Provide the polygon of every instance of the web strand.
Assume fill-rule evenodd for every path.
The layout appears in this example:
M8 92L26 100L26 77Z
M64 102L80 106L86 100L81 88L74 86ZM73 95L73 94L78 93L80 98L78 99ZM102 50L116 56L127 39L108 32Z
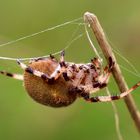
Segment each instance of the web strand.
M35 59L42 58L46 58L50 56L51 55L47 55L43 56L36 57L26 58L19 58L5 57L0 57L0 59L4 60L8 60L15 61L18 59L22 60L23 61ZM65 50L69 48L75 41L81 38L84 34L85 33L81 33L81 34L77 36L72 40L67 44L69 45L65 45L67 46L63 49ZM61 51L57 51L59 52L52 53L52 55L56 55L61 53Z
M65 50L69 48L75 41L81 38L84 34L84 33L82 33L78 35L73 39L72 39L75 35L79 29L80 24L81 25L85 25L85 33L91 46L98 58L102 61L102 57L101 59L100 55L94 45L90 37L89 33L87 29L87 25L84 23L80 23L77 21L82 20L82 17L69 21L66 22L55 26L53 27L47 28L43 30L26 36L19 38L15 40L10 41L2 44L0 44L0 48L4 46L10 45L26 39L29 38L33 37L46 32L49 31L65 26L71 24L75 24L79 25L75 32L74 31L71 37L70 42L69 40L66 46L63 50ZM122 55L121 54L120 52L113 48L113 51L121 58L127 63L129 64L129 66L135 71L132 71L121 65L119 66L122 68L126 71L138 77L140 77L140 73L138 71L131 62ZM19 59L24 61L29 60L41 58L45 58L49 57L49 55L45 55L43 56L24 58L19 58L3 57L1 55L0 59L4 60L8 60L15 61L18 59ZM60 51L53 53L52 54L52 55L56 55L61 53L61 49ZM109 42L112 42L109 40L108 38Z
M140 73L136 73L130 70L123 66L119 64L120 67L126 71L134 75L135 76L140 78Z
M79 25L77 29L73 33L70 40L69 40L67 44L63 50L65 50L69 48L74 42L82 37L85 33L82 33L78 35L75 37L74 37L79 29L79 26L84 25L84 23L78 23L77 21L81 20L83 18L77 18L79 19L74 19L74 20L66 22L62 24L54 26L55 27L48 28L44 30L34 33L30 35L25 36L15 40L2 44L0 46L1 47L8 45L13 44L22 40L38 35L45 32L53 30L57 28L59 28L63 26L65 26L69 24L75 24ZM50 56L48 55L44 55L46 56L42 56L27 58L19 58L5 57L1 56L0 59L4 60L8 60L15 61L18 59L19 59L23 61L35 59L42 58L46 58ZM53 53L52 54L52 55L56 55L61 53L61 49L60 51Z
M65 26L69 24L71 24L78 21L82 19L81 17L76 19L60 24L49 28L47 28L45 29L35 33L22 37L15 40L10 41L2 44L0 44L0 48L4 46L13 44L26 39L29 38L33 37L46 32L49 31L59 28ZM75 24L77 24L76 22Z
M101 63L103 59L101 58L98 52L91 39L89 33L87 29L87 25L85 23L85 30L87 37L87 38L89 42L91 47L98 58L99 58L99 59Z
M107 40L108 40L112 47L113 52L117 55L129 65L135 72L132 72L132 71L127 69L128 68L125 69L122 65L121 67L130 72L131 71L131 73L135 73L135 75L140 75L139 71L135 68L135 67L127 58L123 56L119 50L118 50L116 46L115 48L115 46L109 39L106 33L105 34L107 38Z
M139 74L138 70L137 70L131 62L122 55L117 51L114 49L112 50L126 62L128 63L126 64L130 64L129 65L135 72L135 73Z

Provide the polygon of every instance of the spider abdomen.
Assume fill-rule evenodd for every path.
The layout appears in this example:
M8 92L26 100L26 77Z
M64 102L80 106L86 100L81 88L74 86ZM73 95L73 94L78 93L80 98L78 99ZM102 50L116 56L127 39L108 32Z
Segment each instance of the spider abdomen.
M58 107L67 106L71 104L75 101L76 97L76 95L74 94L70 94L69 91L69 82L66 82L63 77L62 75L56 80L51 84L49 84L43 79L39 77L33 75L25 71L24 74L24 84L25 88L30 96L36 101L42 104L54 107ZM53 60L49 59L45 60L41 60L36 62L31 63L30 66L33 70L37 70L47 74L48 75L49 75L55 70L59 63Z

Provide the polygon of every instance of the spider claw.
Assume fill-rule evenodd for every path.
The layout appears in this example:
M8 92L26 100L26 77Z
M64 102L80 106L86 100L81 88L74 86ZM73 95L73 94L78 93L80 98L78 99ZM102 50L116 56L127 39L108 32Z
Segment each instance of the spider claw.
M111 55L108 59L109 63L109 69L111 70L113 67L115 63L112 59Z
M20 59L15 60L17 61L17 62L19 66L21 62Z
M52 59L56 58L51 54L50 53L50 58Z
M65 54L65 50L62 50L61 55L62 56L66 55Z
M95 58L91 59L92 64L97 68L101 67L100 66L100 62L98 58L94 57Z

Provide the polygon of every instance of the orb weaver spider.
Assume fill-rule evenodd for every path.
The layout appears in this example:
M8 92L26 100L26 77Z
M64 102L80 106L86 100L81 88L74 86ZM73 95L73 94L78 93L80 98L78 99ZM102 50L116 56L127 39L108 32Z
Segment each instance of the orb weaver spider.
M112 59L113 58L109 57L109 63L103 70L102 72L101 68L101 64L98 58L93 58L90 63L84 64L76 64L72 62L65 62L64 57L64 51L61 52L60 62L53 56L51 55L47 58L43 58L35 59L30 62L28 66L23 63L19 60L17 60L19 66L24 70L24 74L22 75L18 74L14 74L4 71L0 71L1 74L14 78L14 79L23 80L25 88L27 92L33 99L39 103L49 106L54 107L58 107L67 106L73 103L77 98L77 97L81 97L85 100L91 102L107 102L120 99L128 95L131 91L135 90L139 85L140 87L140 82L139 82L127 91L124 92L119 95L112 96L108 96L90 97L90 93L94 93L107 86L111 72L112 69L115 64Z

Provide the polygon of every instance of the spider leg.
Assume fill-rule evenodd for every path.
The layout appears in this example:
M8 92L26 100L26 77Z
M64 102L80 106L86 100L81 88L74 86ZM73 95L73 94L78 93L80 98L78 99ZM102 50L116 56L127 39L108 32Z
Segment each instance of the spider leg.
M2 74L9 77L19 80L23 80L23 75L19 74L14 74L4 71L0 71L0 74Z
M51 53L49 57L45 56L47 57L42 57L34 58L29 61L29 63L36 62L40 60L47 60L48 58L52 59L56 59L55 58Z
M109 72L104 75L101 75L98 80L98 81L93 83L92 88L90 91L91 91L91 93L95 92L95 88L98 92L99 89L106 87L110 77L111 73L112 72Z
M109 60L109 64L104 68L104 73L112 72L111 71L115 63L114 61L113 63L112 57L109 57L108 62Z
M122 98L123 98L129 94L134 90L140 86L140 82L139 82L132 87L131 88L124 92L119 95L109 96L102 96L94 97L90 97L90 94L85 92L81 92L80 95L82 97L87 101L92 102L109 102L114 100L118 100Z
M21 60L17 60L17 62L22 69L31 74L41 78L45 80L51 79L51 77L44 73L36 70L34 70L29 66L28 66L20 61Z
M84 73L83 69L82 71L81 69L76 75L76 76L73 81L73 84L76 88L79 84L80 86L80 84L85 76Z
M60 55L61 55L60 60L61 63L65 61L64 60L65 51L63 50Z
M103 74L99 77L98 81L93 84L93 88L103 88L106 87L107 84L111 74L111 71L115 63L113 62L111 57L109 57L109 63L104 69ZM92 90L94 91L95 89Z
M60 62L56 69L55 70L51 75L50 77L52 78L53 76L55 80L58 79L58 78L62 73L64 78L67 82L69 80L69 76L68 78L66 71L67 66L64 60L64 56L65 54L64 49L61 53Z
M97 69L101 67L101 63L98 58L95 58L91 59L92 64L97 68Z
M90 83L88 82L92 80L90 79L92 76L93 75L89 76L89 75L87 76L85 72L83 72L85 71L81 69L76 75L76 76L73 82L74 88L75 86L77 91L77 88L79 92L82 88L82 92L83 91L86 93L90 93L88 94L96 92L105 87L106 87L111 74L111 69L112 69L114 64L111 57L109 59L109 63L106 67L104 71L105 74L100 75L97 81L92 82L94 83ZM97 60L96 57L93 61L93 64L94 62L96 68L98 68L99 64L98 58ZM81 80L83 80L87 81L88 79L89 77L89 81L86 83L88 84L82 85L79 84L83 81ZM86 80L84 79L86 76Z
M20 61L21 60L17 60L17 62L22 69L31 74L41 78L48 81L48 82L51 81L58 79L58 78L63 72L63 75L65 79L68 78L65 72L66 70L66 65L64 61L64 51L62 51L61 56L60 62L56 68L55 70L50 76L45 73L35 70L34 70L29 66L28 66Z

